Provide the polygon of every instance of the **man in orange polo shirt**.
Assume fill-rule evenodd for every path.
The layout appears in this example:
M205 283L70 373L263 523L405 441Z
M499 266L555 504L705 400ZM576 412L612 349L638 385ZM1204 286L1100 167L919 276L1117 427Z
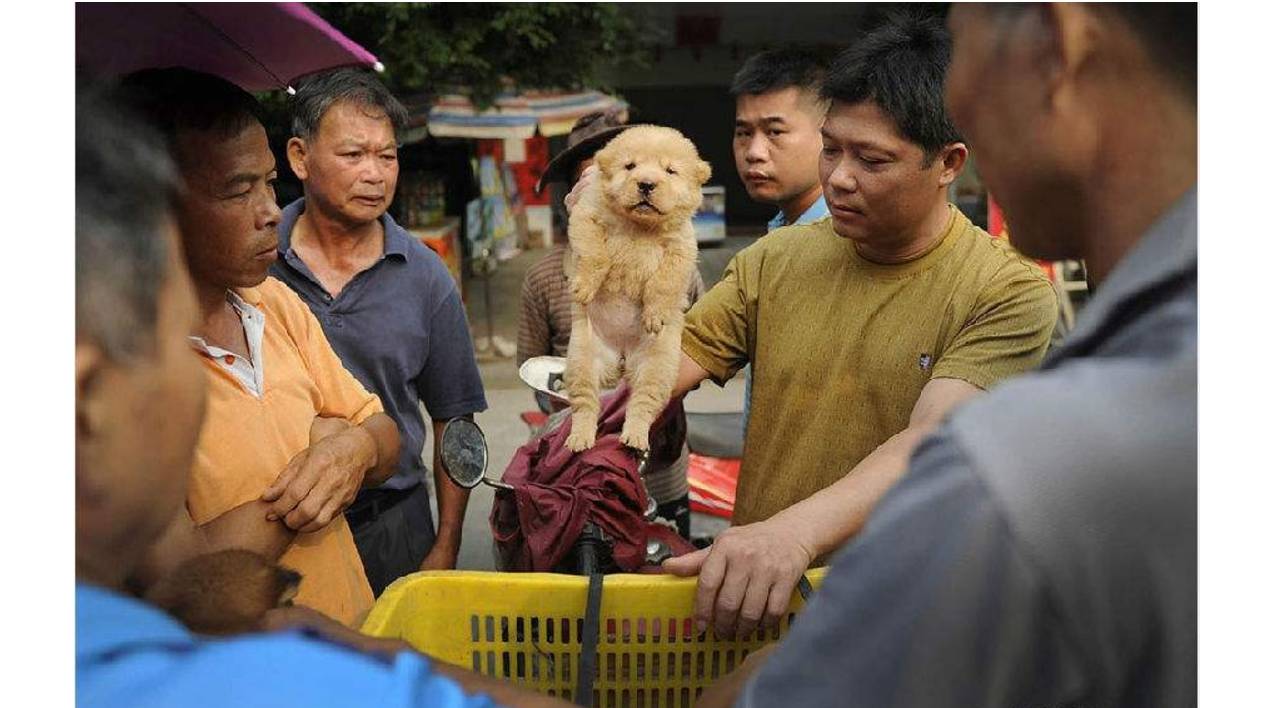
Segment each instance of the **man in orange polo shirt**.
M190 476L187 510L156 548L151 578L192 554L220 547L246 547L276 558L305 575L296 600L348 624L359 622L374 599L343 513L363 486L376 486L394 472L400 441L395 423L383 413L382 404L343 367L308 308L286 286L266 275L277 256L277 226L280 215L272 187L277 168L252 96L220 78L179 68L141 71L125 80L125 91L167 139L186 186L177 209L182 243L200 305L201 322L189 340L201 357L208 384L207 412Z

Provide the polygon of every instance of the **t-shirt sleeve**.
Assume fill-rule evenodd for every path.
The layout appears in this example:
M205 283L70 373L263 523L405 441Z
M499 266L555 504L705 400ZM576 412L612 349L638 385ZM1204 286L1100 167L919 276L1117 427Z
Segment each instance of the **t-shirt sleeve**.
M835 556L831 573L804 612L797 617L788 637L746 686L737 705L756 708L810 705L1017 708L1021 706L1073 706L1089 694L1088 675L1055 613L1048 584L1021 549L999 508L955 442L941 431L916 451L908 473L880 504L860 537Z
M721 385L748 363L752 330L746 272L748 262L747 253L743 252L733 258L727 267L720 282L703 295L687 313L681 346L684 353L705 369L713 380Z
M1018 273L1007 276L986 288L970 320L955 336L934 367L931 378L950 378L963 380L982 389L987 389L999 381L1035 368L1041 361L1046 353L1057 318L1057 299L1052 286L1043 276L1020 263L1009 266Z
M277 281L275 290L281 302L289 328L293 329L292 336L297 345L321 396L319 414L323 416L343 418L357 426L373 415L384 411L381 400L362 385L347 369L328 341L320 324L309 308L287 287Z
M460 295L456 287L451 287L446 295L440 299L434 308L428 326L428 351L424 366L414 382L420 398L432 420L445 420L486 410L487 405L483 385L477 365L470 331Z

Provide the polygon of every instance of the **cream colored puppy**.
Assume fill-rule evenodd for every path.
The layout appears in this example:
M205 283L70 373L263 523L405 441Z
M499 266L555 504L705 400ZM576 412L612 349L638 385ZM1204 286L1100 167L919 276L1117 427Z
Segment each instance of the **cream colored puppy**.
M711 176L711 167L698 156L695 146L676 130L655 126L635 126L619 134L594 156L599 178L585 186L569 218L570 268L572 272L572 325L565 380L573 415L572 431L565 444L574 452L591 448L595 443L600 389L613 386L623 374L632 388L620 441L630 447L647 451L650 424L667 404L677 372L687 291L698 253L691 220L702 201L701 187Z

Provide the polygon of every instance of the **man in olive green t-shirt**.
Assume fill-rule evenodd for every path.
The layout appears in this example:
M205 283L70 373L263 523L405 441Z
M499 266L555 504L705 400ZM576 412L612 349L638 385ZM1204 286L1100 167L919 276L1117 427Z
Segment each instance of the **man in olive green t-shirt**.
M1045 353L1058 312L1053 289L1039 269L973 225L948 201L947 189L965 165L967 150L946 116L941 94L949 47L941 28L925 30L930 36L891 31L865 36L833 62L821 93L831 104L822 127L820 177L831 216L808 224L778 229L735 257L722 278L688 313L676 396L709 378L721 384L749 362L753 372L752 401L732 527L708 549L664 563L671 573L700 576L696 616L724 636L748 634L759 622L773 623L784 614L798 578L816 559L823 559L860 529L873 506L901 474L912 449L953 407L1004 378L1037 366Z

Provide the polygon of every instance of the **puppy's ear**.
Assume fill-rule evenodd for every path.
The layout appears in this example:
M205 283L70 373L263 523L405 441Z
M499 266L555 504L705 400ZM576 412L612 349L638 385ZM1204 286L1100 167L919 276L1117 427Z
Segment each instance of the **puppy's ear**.
M711 166L703 160L699 160L695 166L695 174L699 184L704 185L710 178L712 174Z
M595 154L594 163L605 177L611 176L613 170L613 165L617 158L617 153L610 149L603 149Z

